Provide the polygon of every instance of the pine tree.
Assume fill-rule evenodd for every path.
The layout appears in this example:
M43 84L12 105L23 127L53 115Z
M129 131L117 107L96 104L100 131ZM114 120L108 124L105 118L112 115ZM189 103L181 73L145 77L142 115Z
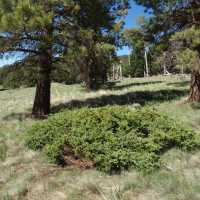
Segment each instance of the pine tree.
M82 73L88 90L92 90L97 88L99 84L104 83L107 79L107 73L110 66L111 68L111 59L115 54L115 48L119 43L119 37L122 30L123 24L123 17L127 14L127 10L129 6L128 0L120 0L122 1L114 0L97 0L93 1L89 0L76 0L80 6L81 10L80 8L78 15L78 22L81 29L79 36L79 42L80 50L82 57Z
M12 56L12 54L20 54L22 59L34 58L38 68L38 78L34 103L32 111L33 115L40 117L49 114L50 110L50 94L51 82L50 78L54 62L60 59L64 60L66 55L71 48L79 50L84 48L85 62L85 66L89 66L83 71L88 73L87 87L91 89L97 81L98 69L100 69L100 73L105 70L101 70L100 56L102 59L105 54L107 44L116 44L117 39L114 31L114 27L117 21L124 15L123 11L127 9L127 0L120 1L114 0L105 1L99 0L92 1L90 0L0 0L0 50L1 54L8 53Z
M62 54L66 44L66 30L70 27L72 22L68 19L76 9L72 1L44 0L0 0L0 52L14 54L19 53L23 54L22 58L34 58L38 65L38 77L35 97L32 114L38 117L46 115L50 113L50 94L51 82L50 77L54 60Z
M179 61L182 57L182 61L184 58L185 63L182 64L186 65L191 70L192 74L191 78L190 93L188 100L189 101L200 101L200 27L194 26L191 27L186 29L173 35L171 39L173 43L174 42L177 43L182 43L181 44L177 46L180 46L178 50L179 54L178 53L179 59ZM189 60L188 62L188 58L189 56ZM190 64L190 66L187 65Z
M144 35L141 29L135 28L133 29L128 29L124 32L123 36L125 44L127 44L132 51L130 57L131 58L130 61L131 67L130 65L131 74L129 75L139 77L143 77L144 75L145 67L144 69L145 63L144 57L145 53L145 42Z
M163 40L163 37L167 42L172 37L172 40L177 40L182 42L179 48L186 48L194 52L197 56L196 60L200 60L200 44L199 40L200 20L200 4L199 0L172 0L168 1L162 0L157 0L153 1L149 0L135 0L135 2L139 4L144 6L153 14L149 21L147 29L148 33L152 36L153 40L156 42ZM189 96L188 101L196 101L200 102L200 62L196 62L196 64L190 66L192 73L190 92ZM171 36L175 34L173 37Z

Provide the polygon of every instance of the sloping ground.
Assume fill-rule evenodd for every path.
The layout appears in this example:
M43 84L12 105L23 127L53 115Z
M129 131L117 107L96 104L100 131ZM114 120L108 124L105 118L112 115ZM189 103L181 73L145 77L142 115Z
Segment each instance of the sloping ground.
M23 142L24 135L28 127L36 122L28 118L34 94L34 88L23 89L4 91L0 91L0 192L0 199L5 200L17 199L20 200L91 200L150 200L161 199L178 200L200 200L200 151L193 155L181 152L177 150L173 150L167 153L163 160L165 167L156 173L149 175L143 175L133 170L119 175L108 176L95 170L82 170L74 168L62 168L49 164L43 154L30 151L25 148ZM139 105L152 104L159 109L165 111L174 118L188 124L193 128L198 131L200 130L200 108L198 104L192 105L187 105L179 103L186 97L188 86L187 79L181 79L177 77L152 77L154 78L142 79L126 80L111 87L110 86L97 92L86 93L80 85L66 86L58 84L53 84L53 89L52 96L55 112L65 107L102 106L109 104L115 104L133 106Z

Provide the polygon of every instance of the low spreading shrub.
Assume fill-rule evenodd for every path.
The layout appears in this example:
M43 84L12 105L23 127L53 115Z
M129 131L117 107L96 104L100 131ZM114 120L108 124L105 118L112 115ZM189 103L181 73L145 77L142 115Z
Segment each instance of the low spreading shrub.
M44 121L36 123L28 132L26 140L28 147L34 150L44 150L51 161L59 163L64 162L64 149L66 146L70 148L76 156L93 161L98 169L102 171L109 172L127 169L134 167L140 170L152 170L161 166L160 159L163 153L171 148L179 148L185 151L191 151L199 148L200 144L198 135L192 130L182 126L174 120L152 108L129 109L126 107L112 106L114 107L94 108L85 108L71 111L67 110L55 115Z

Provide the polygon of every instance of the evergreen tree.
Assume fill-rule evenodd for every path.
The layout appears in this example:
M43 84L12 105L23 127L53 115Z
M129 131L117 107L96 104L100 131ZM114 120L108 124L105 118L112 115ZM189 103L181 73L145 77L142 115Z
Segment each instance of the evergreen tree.
M32 114L39 117L49 114L50 110L50 92L51 82L50 78L52 69L52 65L55 59L61 55L66 45L66 29L71 30L71 19L68 18L75 12L76 8L72 1L44 0L0 0L0 53L23 53L23 58L35 58L38 68L38 77L35 97Z
M107 73L110 66L111 68L111 59L115 54L115 48L119 43L120 34L122 30L123 24L123 17L126 15L128 7L129 7L128 0L97 0L93 1L89 0L77 0L77 1L81 8L78 14L78 19L79 25L81 29L79 36L79 46L81 50L82 60L82 67L81 71L86 84L86 86L89 90L96 89L98 85L105 82L107 78Z
M71 48L79 50L83 50L85 57L85 66L89 66L83 71L87 73L89 78L86 82L90 90L94 85L94 81L96 82L97 67L104 63L99 64L98 53L102 59L105 54L105 50L110 48L103 48L109 46L105 44L116 44L116 36L114 29L117 20L123 16L128 4L126 0L121 1L113 0L106 1L100 0L93 1L77 0L5 0L0 0L0 50L1 54L6 53L23 53L22 58L35 58L36 66L38 66L38 77L35 97L32 114L39 117L49 114L50 110L50 94L51 80L50 80L53 64L59 60L64 60L66 55ZM101 72L106 70L100 70Z
M163 40L169 41L170 37L175 34L172 40L176 40L181 41L181 48L187 48L192 51L199 56L195 59L199 61L200 55L199 30L200 30L200 4L199 0L172 0L168 1L164 0L154 0L156 1L148 0L135 0L135 2L146 7L153 15L150 20L147 28L149 33L152 37L155 42ZM200 101L200 61L195 64L190 66L192 73L190 92L189 101ZM174 46L177 48L177 45Z
M135 28L133 29L129 29L125 30L124 34L123 38L124 37L125 44L128 45L131 50L130 61L130 75L133 77L142 77L144 76L145 68L145 51L146 43L144 34L142 30L143 29L139 29Z
M189 101L200 101L200 27L196 26L192 26L192 27L184 29L184 30L173 35L171 39L178 47L178 51L179 53L177 55L180 62L180 63L184 61L184 63L182 63L182 67L184 64L187 68L189 67L192 73L190 90L190 94L188 100ZM187 65L190 64L190 66Z

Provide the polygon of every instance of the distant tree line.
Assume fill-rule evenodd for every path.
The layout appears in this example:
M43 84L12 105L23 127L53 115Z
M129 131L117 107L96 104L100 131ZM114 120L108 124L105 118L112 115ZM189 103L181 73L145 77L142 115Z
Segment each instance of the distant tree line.
M143 17L139 19L140 25L138 28L131 29L124 31L124 42L131 50L129 65L124 67L131 76L142 76L142 72L145 70L144 55L144 50L146 46L149 50L150 48L149 63L150 70L152 74L156 73L162 70L164 74L169 72L192 73L190 92L188 100L189 102L196 101L200 102L200 29L200 0L172 0L168 1L164 0L134 0L138 5L142 5L150 15L147 19Z
M156 1L148 0L135 0L135 2L146 7L146 10L150 12L152 15L143 25L145 39L155 46L159 50L161 56L162 54L165 59L168 52L172 53L176 59L175 60L177 67L183 71L186 69L190 71L192 75L191 78L190 92L188 100L190 102L196 101L200 102L200 36L200 0L172 0L168 1L164 0L154 0Z
M191 61L194 56L188 55L188 52L184 51L177 51L177 49L173 48L172 42L168 39L164 38L163 40L154 41L148 34L148 25L150 18L143 21L144 24L140 24L139 28L127 29L124 31L122 39L125 45L127 45L130 49L130 55L121 56L120 59L122 63L123 71L123 75L126 77L144 77L146 70L145 55L145 51L146 51L148 66L148 71L150 75L157 75L162 74L166 75L166 72L173 74L184 73L191 73L191 68L187 66Z
M2 85L4 89L13 89L23 87L34 87L37 83L38 67L34 62L27 60L26 60L22 62L17 62L13 64L4 66L5 67L0 68L0 85ZM51 75L51 81L66 84L70 84L79 83L83 81L80 70L79 66L74 63L69 63L63 62L65 63L57 63L53 68Z

